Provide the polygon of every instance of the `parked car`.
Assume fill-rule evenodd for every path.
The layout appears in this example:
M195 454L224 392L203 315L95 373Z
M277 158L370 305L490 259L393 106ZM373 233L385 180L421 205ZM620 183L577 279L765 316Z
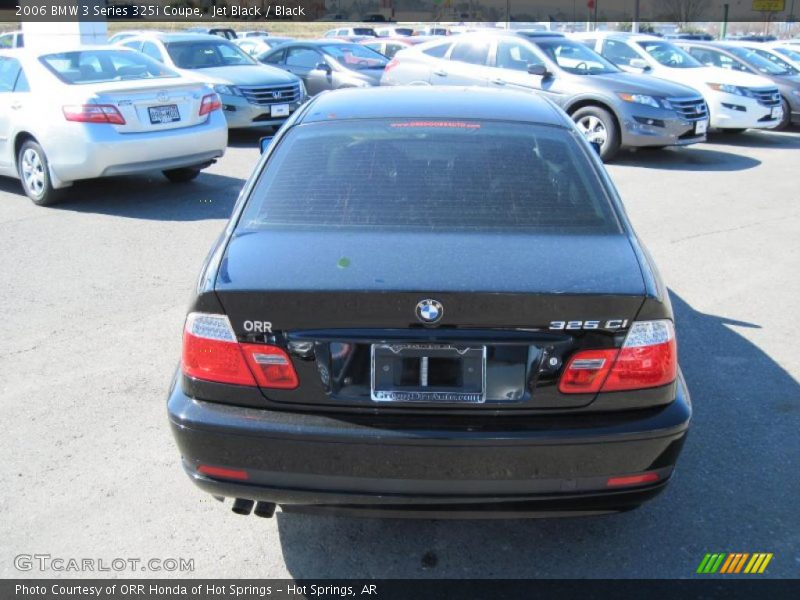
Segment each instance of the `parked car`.
M115 33L108 38L108 44L116 45L125 40L133 38L138 36L145 35L162 33L161 31L153 30L128 30Z
M324 33L324 38L341 38L364 37L377 37L376 31L371 27L341 27L343 28L332 29Z
M677 361L674 319L666 287L628 220L622 202L592 148L564 113L535 94L484 89L406 87L339 91L315 97L274 137L204 268L184 329L181 365L169 391L168 418L187 474L205 493L233 499L233 512L270 517L276 508L419 516L510 516L535 513L592 514L630 509L660 493L670 480L690 423L692 404Z
M380 37L394 38L412 36L415 30L411 27L397 26L381 26L374 29L379 38Z
M255 57L268 51L272 48L276 47L280 45L294 40L294 38L270 36L271 37L261 37L239 38L233 42L248 54Z
M269 32L261 30L254 31L244 31L236 32L237 36L237 39L258 38L262 38L270 36Z
M757 75L769 81L780 92L777 98L780 108L780 121L773 129L783 130L792 122L800 123L800 77L796 69L784 61L778 64L774 61L782 59L775 57L773 61L762 55L769 54L768 50L761 52L752 45L761 45L757 42L730 42L709 44L704 42L682 42L680 46L704 65L719 67L732 71Z
M79 180L160 170L170 181L184 182L192 179L226 151L227 131L218 95L205 84L190 80L136 52L113 46L68 46L59 52L26 50L0 51L0 175L19 178L24 191L34 203L44 206L58 201L62 189Z
M690 88L646 77L626 74L597 54L579 43L563 37L543 36L539 38L508 33L466 33L399 52L385 70L381 84L473 85L528 91L548 97L565 110L589 139L601 144L601 157L610 161L621 147L685 145L705 140L708 116L702 96Z
M16 31L0 34L0 50L24 47L24 35L22 31Z
M777 37L773 35L749 34L744 35L739 35L729 36L725 38L725 41L744 41L761 43L768 42L773 42L777 40Z
M287 70L302 79L309 94L313 95L325 90L353 87L367 87L379 85L382 73L388 62L384 56L362 45L332 40L318 40L314 41L297 41L282 45L257 57L260 62Z
M190 27L185 30L186 33L195 33L218 36L230 40L234 40L238 38L238 36L235 30L229 28L215 27Z
M188 77L210 84L222 99L223 109L229 128L275 127L280 125L306 100L306 91L300 79L282 70L263 65L248 55L232 42L215 35L191 34L162 34L142 36L123 41L123 45L139 51Z
M741 132L748 128L766 129L778 126L783 118L779 91L770 80L752 74L705 65L677 45L657 37L641 34L594 32L572 36L595 50L622 69L630 73L645 74L661 79L690 86L701 93L709 107L711 127L731 133Z
M430 36L447 36L451 34L451 30L447 27L435 25L428 25L426 26L418 27L414 29L413 35Z
M713 41L714 37L710 34L706 33L700 33L678 32L679 33L665 34L663 35L663 39L670 40L688 40L709 41Z
M381 54L390 59L399 51L420 44L425 43L435 38L431 37L417 36L408 36L399 38L379 38L375 39L369 38L359 43Z
M790 63L796 69L800 70L800 48L796 45L791 45L784 42L778 42L766 45L765 45L768 49L774 52L786 61Z

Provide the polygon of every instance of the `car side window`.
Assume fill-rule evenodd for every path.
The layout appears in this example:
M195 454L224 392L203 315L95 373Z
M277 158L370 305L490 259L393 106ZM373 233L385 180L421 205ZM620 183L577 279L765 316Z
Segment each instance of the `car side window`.
M638 54L625 43L613 40L604 40L603 49L601 53L605 58L618 65L626 66L630 65L631 60L640 58Z
M750 72L749 68L735 59L714 50L705 48L693 47L689 49L689 53L705 65L714 66L731 70L746 72Z
M517 41L509 40L502 40L498 42L495 66L502 68L517 70L527 72L529 65L538 65L543 64L543 60L532 50L525 44Z
M435 45L423 51L426 55L437 58L443 58L446 54L452 44L451 42L446 42L444 43Z
M5 49L12 48L13 41L13 37L10 33L5 35L0 35L0 49Z
M151 58L159 62L164 62L163 57L158 47L154 43L150 42L145 42L142 46L141 52Z
M270 64L282 64L287 51L281 50L271 54L266 58L261 61Z
M396 53L405 48L405 46L401 44L393 44L387 43L384 50L383 54L389 58L393 58Z
M133 50L140 51L142 43L139 41L134 41L136 40L132 41L122 42L122 46L129 48Z
M0 57L0 93L9 93L15 91L15 87L18 78L21 72L21 67L19 61L12 58Z
M304 68L314 68L318 63L322 61L322 55L318 52L310 48L299 47L301 48L292 48L287 51L286 65Z
M463 41L455 44L450 56L450 60L455 61L478 65L486 65L489 53L490 45L489 41Z
M578 40L578 41L586 46L591 49L594 50L596 46L596 42L597 42L596 38L583 38Z
M24 70L20 69L13 92L18 93L23 93L30 92L30 88L29 83L25 74Z

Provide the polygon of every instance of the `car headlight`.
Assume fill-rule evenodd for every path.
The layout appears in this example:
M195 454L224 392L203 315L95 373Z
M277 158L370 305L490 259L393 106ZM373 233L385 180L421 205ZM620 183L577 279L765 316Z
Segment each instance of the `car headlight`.
M640 94L618 93L618 95L623 101L655 107L653 108L660 108L664 107L664 102L654 96Z
M301 100L306 98L307 94L307 92L306 88L302 79L299 79L300 94L300 98Z
M240 96L242 95L238 88L234 86L228 85L217 84L213 86L214 91L221 95L229 95Z
M749 89L729 84L711 83L706 84L713 90L740 96L751 97L753 96L752 92Z

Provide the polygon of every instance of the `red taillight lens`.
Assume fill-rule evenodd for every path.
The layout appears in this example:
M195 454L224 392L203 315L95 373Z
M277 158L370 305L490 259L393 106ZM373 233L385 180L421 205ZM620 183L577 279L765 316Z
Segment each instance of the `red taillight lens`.
M199 115L202 116L206 115L216 110L221 109L222 105L221 101L218 95L216 93L207 95L202 98Z
M123 125L127 122L116 107L112 105L75 105L62 107L63 114L68 121L91 123L103 123Z
M262 344L239 344L226 316L201 313L191 313L187 318L183 339L183 349L181 367L185 375L201 380L255 387L286 389L295 389L299 382L290 358L281 348Z
M399 62L397 58L393 58L386 66L384 69L384 73L387 73L394 68L399 65Z
M299 382L295 371L289 356L280 348L273 346L254 344L241 344L242 350L259 386L267 388L280 389L293 389L297 387Z
M658 387L674 381L677 375L677 351L673 323L668 320L634 322L621 349L589 350L578 352L570 360L559 382L559 391L563 393L588 393L620 391Z
M570 360L559 382L559 392L572 394L579 393L597 393L606 379L619 350L615 349L603 349L601 350L587 350L576 353Z

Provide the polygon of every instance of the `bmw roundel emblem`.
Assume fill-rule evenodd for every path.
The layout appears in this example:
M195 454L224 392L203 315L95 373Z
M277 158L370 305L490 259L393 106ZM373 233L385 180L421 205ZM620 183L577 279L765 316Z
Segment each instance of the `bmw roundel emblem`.
M416 306L415 312L418 319L425 324L433 324L437 322L442 318L444 311L442 304L436 300L430 299L426 299L419 302Z

